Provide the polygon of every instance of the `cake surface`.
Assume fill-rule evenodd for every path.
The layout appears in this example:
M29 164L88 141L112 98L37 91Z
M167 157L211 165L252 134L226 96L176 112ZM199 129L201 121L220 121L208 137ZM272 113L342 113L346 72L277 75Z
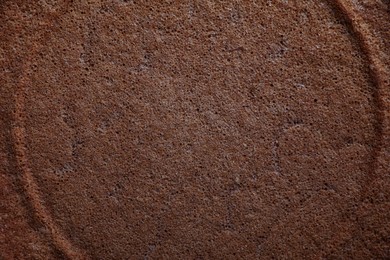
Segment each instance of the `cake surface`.
M384 0L366 1L178 1L25 1L9 0L0 2L1 65L0 126L0 257L6 259L130 259L149 258L186 259L351 258L390 258L390 184L390 82L390 3Z

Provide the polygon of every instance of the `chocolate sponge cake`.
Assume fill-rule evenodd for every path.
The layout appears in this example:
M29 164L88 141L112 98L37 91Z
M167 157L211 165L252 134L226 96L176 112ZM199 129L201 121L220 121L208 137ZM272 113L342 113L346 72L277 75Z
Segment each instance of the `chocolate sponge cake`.
M390 5L388 0L248 1L206 1L44 0L40 1L4 0L0 3L0 88L0 259L347 259L390 259Z

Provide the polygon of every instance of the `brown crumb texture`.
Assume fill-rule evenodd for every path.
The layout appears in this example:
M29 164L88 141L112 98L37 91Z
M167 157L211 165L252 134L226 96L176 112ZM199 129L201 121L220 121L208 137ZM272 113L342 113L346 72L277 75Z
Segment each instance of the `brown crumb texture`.
M0 259L366 259L390 259L390 2L385 0L259 1L162 1L112 0L74 1L70 0L38 1L7 0L0 3Z

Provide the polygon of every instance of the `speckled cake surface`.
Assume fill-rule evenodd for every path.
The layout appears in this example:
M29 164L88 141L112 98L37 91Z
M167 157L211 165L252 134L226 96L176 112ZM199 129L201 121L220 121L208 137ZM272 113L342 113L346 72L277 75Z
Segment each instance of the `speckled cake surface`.
M46 1L2 0L0 7L0 259L348 259L390 259L390 65L390 4L388 0L264 1Z

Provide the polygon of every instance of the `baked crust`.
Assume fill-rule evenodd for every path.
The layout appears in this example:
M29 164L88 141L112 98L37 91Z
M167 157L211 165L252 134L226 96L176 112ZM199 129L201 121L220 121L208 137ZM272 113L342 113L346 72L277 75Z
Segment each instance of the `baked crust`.
M210 2L188 3L139 3L135 1L80 1L34 2L9 0L0 2L1 22L0 184L1 188L0 251L3 259L165 258L389 258L389 251L390 93L390 35L389 3L385 1L321 1L313 3L283 1L224 3Z

